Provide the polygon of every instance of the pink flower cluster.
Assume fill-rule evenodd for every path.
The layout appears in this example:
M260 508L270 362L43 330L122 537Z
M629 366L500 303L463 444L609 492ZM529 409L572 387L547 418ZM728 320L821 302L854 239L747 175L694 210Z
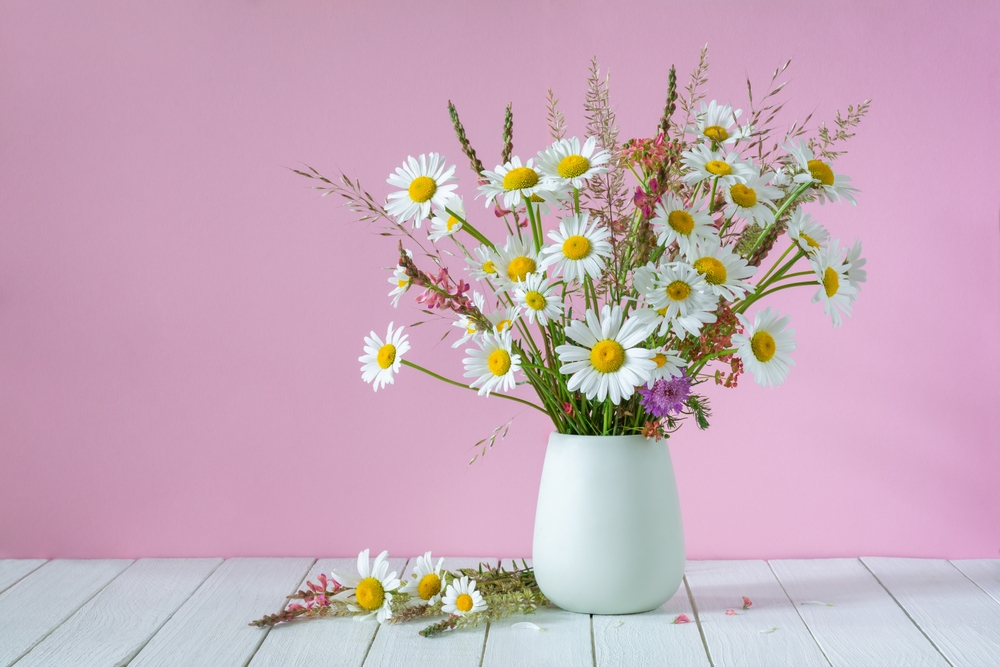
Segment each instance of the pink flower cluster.
M448 309L460 312L472 305L466 293L470 288L470 284L462 280L452 281L449 275L448 268L442 267L436 276L427 276L437 289L432 288L428 285L420 285L426 287L425 291L416 297L416 301L429 308ZM421 284L415 280L415 284Z
M317 578L318 584L308 581L305 583L313 595L307 594L302 598L306 606L296 603L288 605L287 611L301 611L318 607L323 607L330 606L329 597L339 592L343 588L335 581L330 581L325 574L320 574ZM327 588L332 584L332 588Z

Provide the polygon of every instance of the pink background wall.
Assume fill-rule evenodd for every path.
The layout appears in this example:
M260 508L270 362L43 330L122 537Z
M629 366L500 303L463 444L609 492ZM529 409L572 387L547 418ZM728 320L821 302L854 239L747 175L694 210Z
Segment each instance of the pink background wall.
M439 150L460 166L462 194L475 193L444 108L453 99L488 168L498 162L503 106L514 101L516 153L529 157L546 144L543 98L548 85L561 97L573 134L583 135L582 105L588 60L595 53L610 70L623 138L649 135L660 114L671 62L685 79L705 41L711 45L710 96L746 107L744 76L763 86L775 65L792 56L785 121L813 112L822 120L849 103L873 97L872 113L838 165L863 191L860 207L817 207L815 215L842 239L864 238L870 278L852 319L835 331L806 292L773 302L793 315L798 365L783 388L767 392L745 378L738 391L714 390L715 425L705 433L687 427L672 442L691 558L859 556L997 557L1000 549L1000 456L997 451L1000 300L997 176L1000 6L995 3L630 3L629 9L612 2L388 3L258 2L87 3L9 2L0 3L0 557L262 555L351 555L360 549L506 556L530 552L535 497L548 424L513 404L451 389L404 368L394 387L375 395L361 380L358 359L366 332L421 319L412 304L390 308L384 267L394 264L394 247L284 168L308 163L331 175L341 167L381 196L386 175L407 155ZM410 358L460 378L461 360L430 326L413 331ZM508 440L469 469L471 444L517 412ZM482 203L468 204L486 227Z

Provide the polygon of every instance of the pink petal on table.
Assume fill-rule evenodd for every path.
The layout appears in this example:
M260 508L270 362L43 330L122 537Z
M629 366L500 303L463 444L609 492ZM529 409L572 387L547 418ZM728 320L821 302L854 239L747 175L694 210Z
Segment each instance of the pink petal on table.
M728 615L737 615L737 612L733 611L735 610L730 609L725 612L727 616Z
M743 604L743 609L745 610L749 608L753 604L751 600L746 596L742 596Z
M692 620L685 614L679 614L672 622L672 624L683 624L688 623Z

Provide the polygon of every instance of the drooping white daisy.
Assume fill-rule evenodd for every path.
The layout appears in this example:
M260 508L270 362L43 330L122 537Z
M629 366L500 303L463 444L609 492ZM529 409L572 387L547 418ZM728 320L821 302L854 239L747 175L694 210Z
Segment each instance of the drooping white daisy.
M742 113L741 109L733 110L732 106L728 104L722 105L713 100L707 106L703 101L697 116L697 125L688 129L691 133L704 140L717 145L730 144L747 137L751 134L753 128L749 125L732 127L737 124Z
M778 188L768 184L774 174L769 173L761 174L755 168L753 174L747 178L745 183L736 183L723 189L723 194L727 203L723 213L727 218L736 217L741 219L753 221L763 227L767 227L774 222L774 200L781 198L785 194Z
M502 194L504 208L511 209L522 202L524 198L529 198L541 190L548 189L541 183L541 173L530 158L523 166L519 157L514 156L511 161L503 165L498 165L494 171L484 170L481 175L487 179L487 183L479 186L480 194L486 195L486 207L495 199L499 200Z
M710 241L699 245L689 258L694 269L705 278L708 290L713 294L731 301L739 299L754 287L744 280L754 275L757 271L757 267L749 266L746 260L732 251L731 247L715 241Z
M436 214L432 219L432 223L431 230L428 235L429 240L435 242L440 239L457 233L462 227L462 223L460 219L449 213L447 209L464 219L465 215L464 205L461 198L456 195L452 195L446 203L445 207L437 208L435 212Z
M392 303L393 307L397 307L401 296L410 288L411 284L410 278L406 273L402 265L397 264L393 272L393 276L387 280L393 287L388 296L393 297Z
M514 283L524 281L528 275L539 271L538 262L538 255L531 243L523 241L516 236L509 236L503 248L497 248L495 264L498 275L500 285L506 288Z
M411 595L410 605L423 606L435 604L440 600L443 588L442 565L445 558L439 558L436 565L432 564L431 552L429 551L417 558L415 567L411 577L399 591Z
M789 222L787 231L789 238L799 246L807 255L820 250L827 242L830 236L828 231L824 227L813 220L811 214L805 213L800 207L795 209Z
M496 267L497 255L490 247L484 245L473 248L473 257L466 257L467 270L469 270L473 278L478 281L494 279L498 276Z
M358 574L334 570L331 576L338 583L347 589L333 596L333 599L345 602L351 611L368 612L355 618L361 620L375 616L380 624L392 617L391 607L392 593L399 587L401 582L396 576L396 572L388 572L387 551L382 551L372 564L370 563L368 548L359 554L357 562Z
M600 317L591 309L586 312L586 324L574 320L565 330L566 337L580 345L565 344L556 347L556 352L562 365L559 370L562 374L571 374L567 387L571 391L581 391L591 400L603 401L608 397L615 406L631 397L636 387L647 383L650 373L656 366L653 350L636 347L649 336L651 327L633 316L623 321L622 307L605 305L602 309Z
M695 245L718 238L710 214L702 208L704 200L694 202L691 207L686 207L681 199L672 193L667 193L661 202L655 206L655 214L650 222L653 230L657 235L659 245L666 246L676 241L682 255L687 256L695 249Z
M831 166L822 160L816 159L813 152L805 141L799 140L782 146L793 160L795 165L803 171L796 175L793 180L797 183L812 182L819 193L819 200L822 205L825 199L833 203L843 199L857 206L855 195L859 194L859 190L850 185L851 179L846 176L834 173Z
M549 182L545 184L545 188L537 190L529 199L535 209L542 215L550 215L566 209L572 208L573 190L571 186L562 186Z
M795 350L794 330L785 330L791 318L787 316L779 319L777 311L769 307L762 311L757 311L753 324L742 314L736 314L744 329L744 334L734 334L731 340L738 356L746 369L750 371L759 385L767 387L777 387L786 379L791 367L795 364L789 353Z
M610 230L603 226L599 227L599 219L589 224L589 213L585 211L578 215L572 215L561 220L558 229L548 232L548 238L554 243L544 247L541 252L543 270L550 266L555 266L555 275L563 275L567 281L575 279L582 283L586 274L595 280L599 279L605 267L605 259L612 256L612 246L606 239L611 236Z
M404 326L400 327L394 331L393 322L389 324L385 342L373 331L365 339L364 355L358 358L363 365L362 370L364 382L373 383L374 392L384 385L394 383L394 374L399 372L403 355L411 348L407 340L407 335L402 333Z
M662 346L653 348L654 355L651 359L656 363L656 367L650 371L650 378L647 382L647 388L651 388L656 381L662 378L666 378L677 377L683 375L682 366L686 365L685 361L676 350L672 350Z
M597 138L592 136L587 139L582 147L578 138L574 137L557 141L548 148L538 154L538 167L545 181L557 187L567 185L577 188L583 188L589 178L595 175L608 173L609 169L610 153L605 150L597 150Z
M689 185L695 185L703 181L718 178L718 187L728 187L739 182L745 182L747 178L753 174L753 166L741 160L737 152L731 151L727 154L712 151L709 147L703 144L699 144L681 154L681 162L689 170L682 179Z
M452 348L457 348L470 340L477 341L483 333L469 315L460 315L457 321L452 325L462 330L463 334L461 338L451 345ZM473 292L473 302L477 309L486 316L485 299L483 295L478 292Z
M823 302L824 313L830 316L834 327L839 327L843 323L841 313L851 317L852 311L851 303L857 295L857 289L850 283L847 274L850 265L844 262L838 240L834 240L825 250L818 251L809 258L810 263L815 273L820 287L812 298L813 303Z
M537 320L540 325L545 326L552 320L558 319L563 313L562 301L556 294L556 288L549 284L544 273L536 273L528 276L524 282L519 283L514 293L516 303L520 306L529 322L533 323Z
M718 298L711 291L705 278L692 266L679 262L664 264L655 271L653 288L642 294L649 309L640 311L636 314L646 322L652 324L659 324L659 335L663 335L673 326L676 334L683 337L682 330L697 336L704 324L715 322L717 318L714 312Z
M476 582L463 575L459 580L453 582L448 585L444 595L442 609L444 613L460 616L485 610L487 606L480 592L476 590Z
M422 221L430 215L432 204L442 208L448 198L457 187L456 183L449 183L454 177L455 166L446 167L445 158L436 153L428 155L420 155L418 159L409 156L401 168L397 168L395 174L391 174L387 180L389 184L404 190L388 194L386 209L400 224L412 219L415 227L420 227Z
M845 262L849 265L847 272L847 277L851 285L860 293L862 283L866 282L867 275L867 271L863 268L867 262L866 258L861 257L862 247L860 239L856 239L855 243L848 251L845 258Z
M479 387L479 396L488 396L493 390L509 391L515 387L515 373L520 370L521 355L512 352L512 342L509 331L494 334L486 333L478 343L481 349L470 348L465 351L471 356L463 360L466 371L463 377L476 378L469 386L473 388Z

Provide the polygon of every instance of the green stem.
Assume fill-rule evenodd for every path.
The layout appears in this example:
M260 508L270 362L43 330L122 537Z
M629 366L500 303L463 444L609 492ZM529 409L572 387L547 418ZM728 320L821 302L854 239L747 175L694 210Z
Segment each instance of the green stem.
M486 245L495 251L496 249L495 245L491 242L482 234L464 219L452 210L446 208L445 211L462 223L462 229L478 240L482 244Z
M735 353L737 349L727 349L707 355L688 368L688 376L693 377L705 367L707 363L718 357Z
M719 178L718 176L713 180L711 192L709 199L709 212L710 214L714 212L715 197L716 189Z
M781 216L796 199L807 189L813 184L811 182L807 182L800 185L781 205L775 212L774 220L776 225ZM766 230L758 236L754 245L745 256L751 257L763 241Z
M402 364L408 366L446 383L459 387L473 391L477 390L463 383L451 380L410 361L404 360L400 360ZM520 403L534 408L548 415L548 412L541 407L529 401L499 393L494 393L491 395L504 399Z

